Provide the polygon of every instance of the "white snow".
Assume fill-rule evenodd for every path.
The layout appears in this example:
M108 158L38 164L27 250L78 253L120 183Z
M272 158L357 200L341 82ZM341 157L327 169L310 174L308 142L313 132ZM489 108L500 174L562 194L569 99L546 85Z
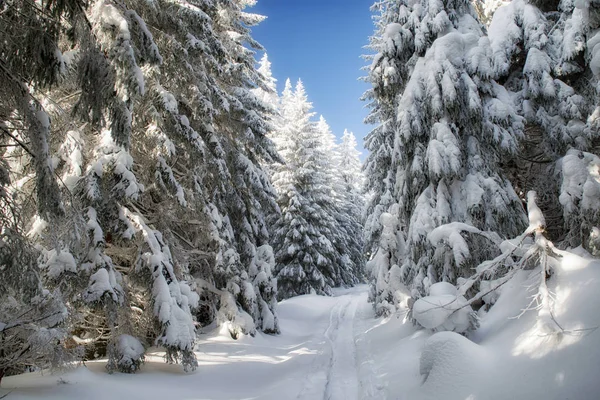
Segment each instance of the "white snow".
M471 307L467 304L466 298L458 293L457 289L452 285L446 282L434 283L430 288L430 295L419 299L414 303L412 311L413 316L418 323L425 328L440 331L451 331L461 333L466 332L470 326L470 315L473 311Z
M42 268L46 270L47 275L52 279L56 279L60 277L60 275L66 272L71 272L75 273L77 270L77 265L73 256L65 247L61 250L53 249L48 251L44 251L44 260L42 263Z
M111 168L116 175L120 176L120 180L115 186L124 191L126 196L136 200L144 189L144 185L139 182L132 171L133 167L133 159L129 152L115 143L112 137L110 130L102 130L99 142L94 150L95 160L91 162L87 169L86 174L93 174L100 178L103 177L105 169ZM93 194L88 195L93 199Z
M62 180L67 186L69 190L73 191L82 174L84 161L83 150L85 146L85 142L79 130L71 130L65 135L65 139L60 148L58 153L60 157L65 164Z
M41 236L43 232L47 227L48 226L48 222L38 215L36 214L34 218L33 216L31 227L28 233L27 234L28 237L33 238L37 236Z
M114 302L118 302L122 294L122 288L113 269L100 268L95 273L90 276L89 286L83 296L85 301L92 302L100 301L105 294L110 296Z
M403 29L402 25L397 23L391 23L386 26L383 35L384 40L390 39L394 39L394 37L400 33Z
M536 195L535 191L529 191L527 194L527 209L528 213L529 225L528 231L533 231L537 229L545 228L545 218L542 212L536 203Z
M600 43L600 30L597 30L592 33L594 34L589 35L589 38L587 42L588 50L591 56L590 67L592 71L596 76L600 76L600 46L597 45Z
M176 99L174 95L159 85L157 85L156 90L160 96L162 100L163 105L168 112L174 113L178 113L178 104Z
M122 334L117 339L117 351L120 357L117 362L123 369L135 371L135 367L134 366L137 360L143 359L145 350L139 340L132 336L126 334Z
M481 326L466 337L453 332L432 333L404 320L406 308L386 319L375 319L371 305L366 302L367 286L335 291L335 297L305 295L280 302L278 309L281 334L272 336L257 332L255 337L246 336L234 341L226 330L213 330L200 334L196 346L199 367L194 373L184 374L179 366L164 364L163 353L159 348L150 351L139 373L132 375L105 373L103 361L91 362L61 376L33 373L3 378L0 395L10 392L9 398L16 400L54 400L124 398L131 399L278 399L352 399L449 400L556 399L585 400L597 398L600 388L597 374L600 357L600 316L596 310L600 300L600 261L559 250L562 257L554 267L555 273L547 285L556 298L555 316L563 328L563 332L549 331L538 323L537 310L526 311L519 319L515 318L530 301L531 278L537 271L520 271L504 286L495 304L488 313L480 312ZM434 296L456 297L456 290L450 284L438 283L430 287Z
M561 187L560 201L564 208L565 217L577 212L579 207L583 210L597 210L599 206L598 201L600 197L600 158L590 153L570 149L562 160L562 169L563 179Z

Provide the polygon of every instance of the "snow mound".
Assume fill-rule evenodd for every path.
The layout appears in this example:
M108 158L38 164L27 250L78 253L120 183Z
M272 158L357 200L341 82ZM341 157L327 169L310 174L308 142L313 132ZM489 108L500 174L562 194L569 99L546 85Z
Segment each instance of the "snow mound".
M422 393L435 392L444 387L448 393L457 394L456 398L463 394L464 398L468 398L470 390L477 384L472 380L474 372L482 373L488 369L490 357L484 349L461 335L451 332L441 332L433 335L424 344L419 363L419 371L423 378Z
M116 349L118 353L117 369L121 372L125 372L132 373L138 370L140 366L144 361L144 357L145 349L138 339L132 336L125 334L123 334L118 337L116 345Z
M430 296L439 296L448 295L457 296L458 292L455 286L447 282L440 282L435 284L430 287Z
M430 291L431 295L419 299L414 303L412 311L413 318L424 328L431 329L438 331L451 331L461 333L468 331L471 326L473 310L464 296L458 294L457 289L452 285L446 282L440 282L431 286Z

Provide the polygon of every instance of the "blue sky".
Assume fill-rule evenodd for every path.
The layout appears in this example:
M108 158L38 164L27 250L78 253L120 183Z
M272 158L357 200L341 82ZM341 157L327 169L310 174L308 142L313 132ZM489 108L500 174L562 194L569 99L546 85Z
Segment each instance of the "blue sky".
M294 84L298 78L302 79L315 112L324 116L336 136L340 137L346 128L354 132L364 159L363 138L371 128L362 122L367 113L364 102L360 101L360 97L368 87L366 83L357 80L366 73L359 69L364 66L366 61L359 57L367 51L361 47L367 45L369 37L373 32L373 26L369 9L374 0L258 0L257 5L247 11L265 15L269 17L258 26L252 28L252 36L265 47L272 65L273 76L278 80L278 89L280 93L288 76ZM258 53L257 60L263 55Z

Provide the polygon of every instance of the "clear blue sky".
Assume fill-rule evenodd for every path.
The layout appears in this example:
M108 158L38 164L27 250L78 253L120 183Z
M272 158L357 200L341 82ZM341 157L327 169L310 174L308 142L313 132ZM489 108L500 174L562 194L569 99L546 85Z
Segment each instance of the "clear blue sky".
M370 10L373 0L258 0L258 4L247 11L268 16L266 20L252 29L252 36L265 47L272 65L273 76L277 79L279 94L288 76L294 84L298 78L302 79L315 112L324 116L337 137L341 136L345 127L355 133L364 159L363 138L371 128L363 123L367 110L359 99L367 88L367 84L357 80L366 73L360 70L366 63L360 56L366 53L364 47L373 31L373 27ZM263 53L257 55L258 60Z

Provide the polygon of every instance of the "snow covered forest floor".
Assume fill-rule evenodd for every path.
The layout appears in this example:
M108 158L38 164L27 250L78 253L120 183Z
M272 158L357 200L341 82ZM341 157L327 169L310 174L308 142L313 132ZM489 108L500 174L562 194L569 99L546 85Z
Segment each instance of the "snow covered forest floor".
M558 333L541 324L535 310L529 310L516 318L530 303L529 280L536 271L522 271L503 287L501 295L489 313L481 315L481 326L467 338L452 332L431 333L404 321L402 312L386 319L376 319L367 298L368 286L362 285L351 289L337 290L334 297L307 295L285 300L278 305L282 334L273 336L261 333L236 340L230 338L226 327L200 335L196 349L199 367L194 373L184 374L180 366L164 364L160 351L150 354L140 372L134 375L105 373L103 361L89 362L73 371L58 375L33 373L4 378L0 396L8 394L7 399L159 399L462 399L596 399L600 393L600 381L597 376L600 359L600 317L596 308L600 301L600 261L565 252L549 286L557 304L555 318L564 331Z

